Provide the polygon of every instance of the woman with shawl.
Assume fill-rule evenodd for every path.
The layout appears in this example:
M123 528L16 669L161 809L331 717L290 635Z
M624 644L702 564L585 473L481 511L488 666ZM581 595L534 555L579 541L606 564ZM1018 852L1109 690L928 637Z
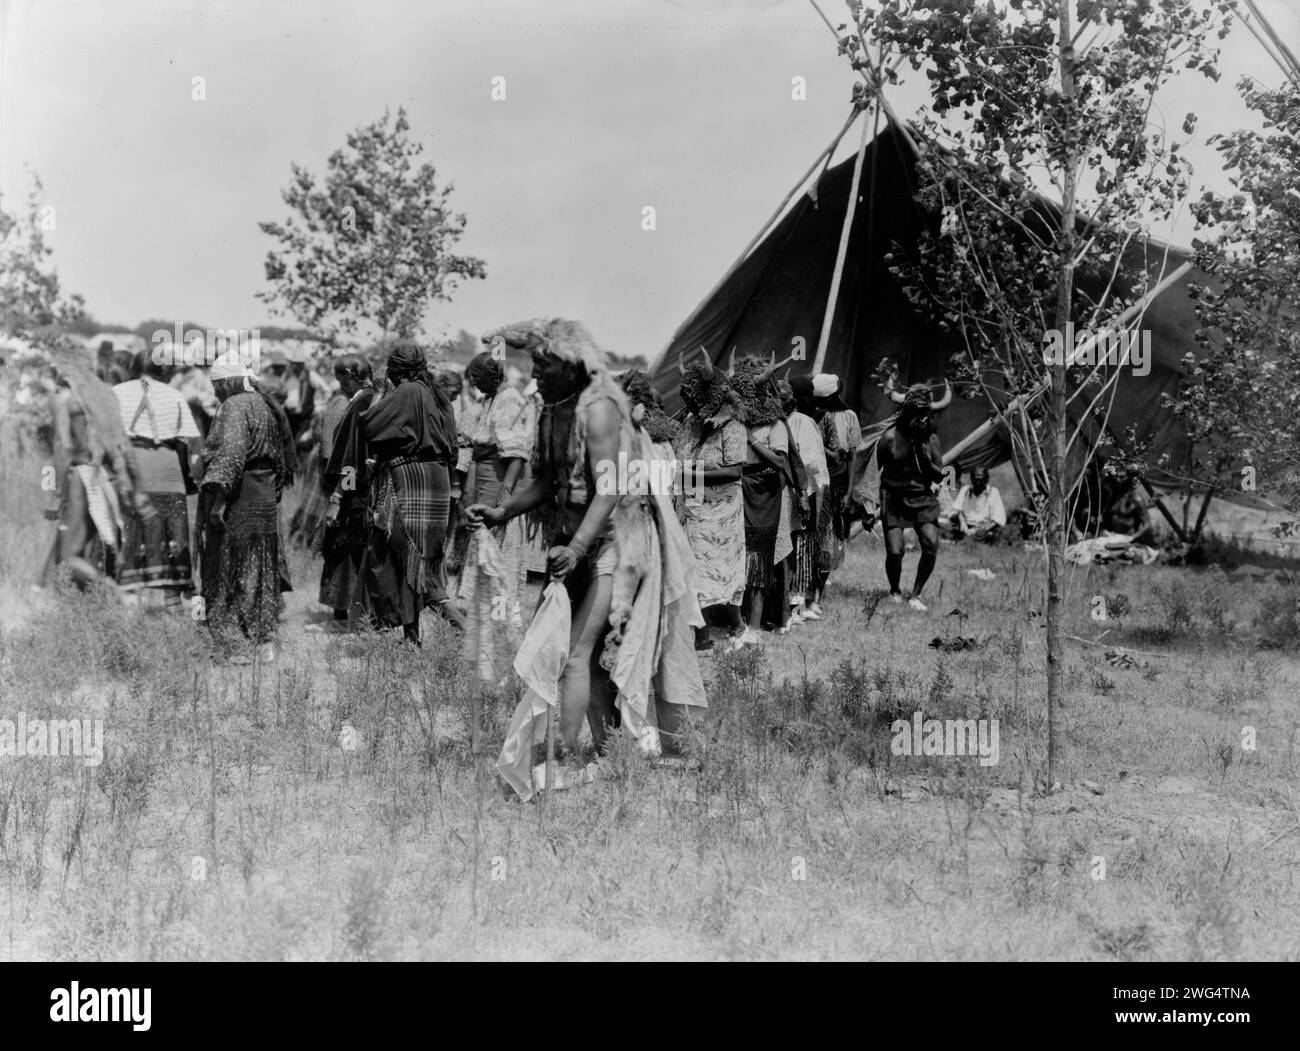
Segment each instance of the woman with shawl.
M523 626L519 600L526 574L523 564L523 519L517 518L489 530L480 529L470 532L461 574L459 596L466 604L466 627L463 645L465 659L475 664L477 676L486 685L496 684L506 673ZM475 414L471 436L472 488L466 495L467 503L497 506L514 495L533 445L533 418L522 392L504 382L504 370L495 351L479 353L468 365L464 378L482 397L481 410Z
M323 562L318 600L333 611L331 630L337 630L349 621L355 601L361 563L366 544L368 477L366 444L360 432L360 418L375 398L371 364L361 355L345 355L335 363L334 373L340 387L334 398L343 397L344 412L333 430L322 428L322 466L321 487L327 501L322 548Z
M742 417L747 427L747 453L742 475L745 517L746 573L744 602L747 625L736 645L754 645L761 641L757 633L762 626L768 589L780 582L774 571L792 549L789 530L788 490L795 487L791 468L789 435L775 382L772 378L773 366L752 357L736 364L731 382L740 402ZM773 620L782 621L787 611L774 611Z
M281 492L291 482L293 439L287 419L275 400L257 387L252 370L243 364L235 350L218 357L210 372L220 407L211 425L202 457L203 469L199 505L201 579L208 626L219 655L236 664L252 663L243 641L252 642L263 661L275 660L275 637L283 584L280 568L279 504Z
M674 450L688 472L694 472L701 487L699 499L683 499L684 529L695 557L698 603L707 612L711 608L732 631L734 647L740 646L742 624L741 611L746 579L745 508L741 477L747 454L747 428L736 416L737 406L726 373L713 367L706 354L700 361L685 365L684 359L678 359L682 376L680 391L687 414L674 440ZM707 624L697 632L696 648L702 650L713 648Z
M332 452L334 436L349 406L350 395L344 393L341 386L326 399L322 409L313 416L309 425L312 449L305 462L302 473L303 499L291 520L289 534L292 543L313 553L321 549L329 505L329 497L324 486L324 471ZM340 359L335 365L335 377L339 375Z
M450 473L456 458L455 420L451 403L434 381L423 349L413 342L399 342L387 358L387 380L395 388L360 415L360 432L375 463L371 478L369 503L370 525L362 572L364 610L384 627L401 627L407 640L419 645L419 615L425 605L448 602L442 575L442 560L450 503Z

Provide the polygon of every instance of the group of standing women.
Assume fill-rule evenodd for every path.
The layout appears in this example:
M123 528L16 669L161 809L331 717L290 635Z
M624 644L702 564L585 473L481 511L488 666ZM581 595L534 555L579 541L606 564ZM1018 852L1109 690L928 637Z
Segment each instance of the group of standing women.
M729 629L733 647L756 644L765 624L785 633L794 624L821 619L820 599L831 571L840 565L849 524L848 502L850 465L861 439L857 418L840 400L840 380L830 373L783 382L773 376L779 365L745 358L726 373L705 357L682 367L681 395L687 413L673 445L677 457L686 465L699 497L683 495L684 526L696 561L699 603L714 625ZM697 634L697 648L708 649L714 645L707 627Z

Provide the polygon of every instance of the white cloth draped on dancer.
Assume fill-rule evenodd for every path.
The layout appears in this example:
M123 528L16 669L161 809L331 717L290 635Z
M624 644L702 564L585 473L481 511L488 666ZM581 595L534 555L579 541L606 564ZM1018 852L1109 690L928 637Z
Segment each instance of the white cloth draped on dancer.
M657 702L702 709L708 706L694 646L694 629L705 622L696 596L694 557L668 497L656 493L646 497L622 497L612 517L617 562L613 576L609 631L600 660L615 686L623 726L637 738L643 752L656 754L659 741L648 708L652 685ZM525 687L525 694L517 706L497 767L523 800L531 797L535 788L530 771L532 746L544 739L546 706L559 703L558 681L567 662L571 611L563 585L549 584L513 664ZM647 460L653 455L648 438L640 432L624 433L628 449Z

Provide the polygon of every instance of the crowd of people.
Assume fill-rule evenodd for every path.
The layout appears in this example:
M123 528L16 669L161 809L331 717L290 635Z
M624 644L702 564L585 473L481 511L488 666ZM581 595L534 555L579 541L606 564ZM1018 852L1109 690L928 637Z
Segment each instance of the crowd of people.
M392 629L419 646L421 614L430 609L463 634L463 652L485 690L499 687L520 661L536 619L524 603L529 572L539 573L562 653L560 748L574 755L584 720L598 749L611 725L652 732L669 754L690 711L705 705L699 655L720 646L739 649L822 618L827 582L842 565L852 523L883 524L890 597L924 611L921 594L935 562L940 528L987 540L1006 524L1006 512L985 471L976 470L941 523L935 484L945 475L931 416L948 403L919 387L895 397L901 407L868 448L836 374L778 376L787 363L748 356L723 364L680 360L682 412L672 419L646 372L612 373L607 356L580 323L555 319L504 327L484 337L485 347L461 373L434 366L416 342L391 345L379 378L367 357L348 353L330 359L332 376L273 354L257 372L232 348L209 366L171 369L145 350L126 362L99 362L98 380L71 366L52 396L61 486L51 515L60 523L41 581L65 563L78 583L113 580L124 601L177 609L191 596L219 661L240 664L273 661L290 578L286 549L293 543L320 557L320 619L306 630L345 634L366 626ZM663 467L648 474L666 485L610 487L607 467L632 461ZM914 530L922 553L907 597L900 584L907 529ZM504 362L510 351L531 354L533 369L526 388L507 381ZM292 518L284 505L291 486L300 495ZM197 520L189 522L187 497L197 496Z

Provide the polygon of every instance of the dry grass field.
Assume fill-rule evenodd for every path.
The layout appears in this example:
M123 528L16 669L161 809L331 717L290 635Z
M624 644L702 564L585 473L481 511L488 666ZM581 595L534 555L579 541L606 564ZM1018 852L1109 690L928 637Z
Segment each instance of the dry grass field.
M515 698L490 700L487 757L470 757L465 722L470 686L451 632L430 618L420 652L382 634L339 640L309 634L318 564L295 554L281 661L261 669L212 667L202 626L181 617L121 610L100 594L30 593L53 526L40 518L39 463L14 459L10 445L0 457L0 718L103 718L105 760L0 757L0 959L933 959L1300 959L1300 848L1297 588L1280 582L1240 580L1213 569L1125 568L1074 571L1069 607L1071 642L1058 792L1042 793L1045 730L1042 557L1025 550L943 547L926 616L884 603L881 542L859 537L826 602L827 617L753 651L707 658L711 710L689 744L695 761L684 769L653 765L622 740L594 784L555 795L548 813L512 798L491 767ZM892 754L890 723L919 709L933 717L997 718L1001 760ZM1096 594L1124 614L1098 623L1089 614ZM973 637L971 648L944 653L932 639ZM343 726L356 729L355 749L341 747ZM1243 727L1254 728L1255 749L1243 749Z

